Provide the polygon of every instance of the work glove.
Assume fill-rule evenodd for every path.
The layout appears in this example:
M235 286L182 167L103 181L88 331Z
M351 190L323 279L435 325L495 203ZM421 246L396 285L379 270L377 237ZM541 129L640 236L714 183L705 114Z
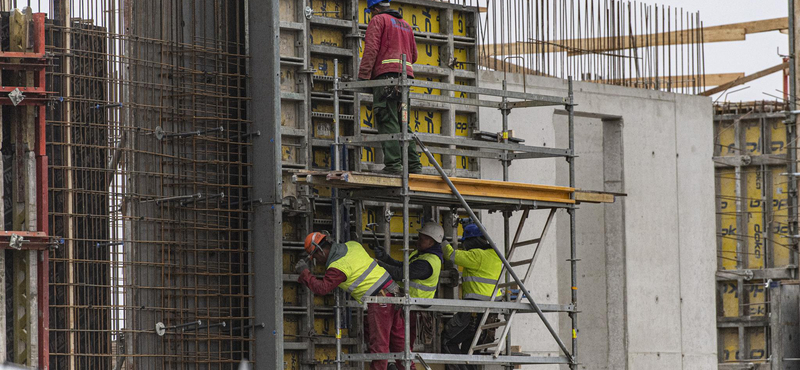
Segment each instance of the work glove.
M383 261L388 255L384 248L380 246L377 246L373 248L375 256L378 261Z
M305 259L300 259L295 266L295 272L299 274L300 274L305 270L309 269L309 266Z

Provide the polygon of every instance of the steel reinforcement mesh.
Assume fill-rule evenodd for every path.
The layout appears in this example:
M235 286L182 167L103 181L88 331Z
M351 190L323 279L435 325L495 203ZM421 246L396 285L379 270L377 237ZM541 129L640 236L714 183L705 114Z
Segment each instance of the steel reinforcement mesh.
M48 71L48 89L56 93L48 110L48 141L51 232L65 239L64 246L51 252L50 303L50 369L236 369L242 359L249 358L251 321L249 282L248 217L253 203L248 201L249 141L252 137L246 115L246 63L244 1L83 0L50 2L48 13L47 41L53 64Z

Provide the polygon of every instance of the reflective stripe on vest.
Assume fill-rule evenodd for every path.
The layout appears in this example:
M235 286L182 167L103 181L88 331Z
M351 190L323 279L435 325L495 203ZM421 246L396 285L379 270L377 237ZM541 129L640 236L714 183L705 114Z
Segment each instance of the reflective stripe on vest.
M483 250L471 250L470 253L478 253L481 258L480 267L476 269L472 268L464 268L462 275L462 299L472 299L486 301L491 300L492 294L499 279L502 268L502 263L493 249L485 249ZM502 296L502 292L498 289L496 297ZM454 251L451 255L455 255L458 251Z
M381 62L383 64L390 64L395 63L400 64L402 60L398 59L386 59ZM408 66L412 66L412 63L407 61L406 60L406 65Z
M434 298L441 270L441 260L437 255L429 253L418 254L415 250L409 257L409 261L412 262L416 260L424 260L428 262L432 269L432 273L427 279L412 279L409 285L409 295L413 298Z
M378 291L389 278L388 272L377 263L364 249L362 245L354 241L350 241L345 244L347 248L347 252L344 256L333 262L327 267L332 268L336 268L346 275L346 280L339 285L339 287L349 292L352 297L361 304L362 302L362 297L371 295Z

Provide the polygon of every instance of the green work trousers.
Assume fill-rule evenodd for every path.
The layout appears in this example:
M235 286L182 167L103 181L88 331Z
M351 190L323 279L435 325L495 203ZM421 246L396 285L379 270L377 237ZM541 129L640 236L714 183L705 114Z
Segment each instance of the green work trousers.
M373 115L379 134L400 134L403 123L401 123L400 97L387 97L387 91L394 87L377 87L373 89ZM402 172L402 146L400 141L383 141L382 146L384 161L384 170L390 172ZM408 154L409 172L420 172L422 167L419 155L416 150L415 142L411 140L408 146ZM408 132L412 132L410 126L406 125Z

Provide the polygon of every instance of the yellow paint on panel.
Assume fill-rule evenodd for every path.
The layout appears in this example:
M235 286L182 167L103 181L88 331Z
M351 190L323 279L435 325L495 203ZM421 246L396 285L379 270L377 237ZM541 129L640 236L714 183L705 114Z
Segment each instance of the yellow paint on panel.
M718 170L720 189L720 195L718 201L721 214L720 217L720 229L719 233L721 240L721 253L720 251L722 269L727 270L736 269L737 261L737 221L737 205L735 191L736 185L735 170Z
M394 214L390 222L390 229L392 233L403 233L403 217L402 210L393 209ZM415 235L421 227L422 215L422 211L417 211L411 210L409 216L409 229L411 234Z
M282 238L286 240L297 240L296 236L296 232L294 224L289 222L286 222L282 224L282 234L283 232Z
M288 319L284 319L284 341L294 342L302 340L297 336L299 332L299 323L295 320Z
M441 95L441 91L438 89L418 87L412 87L408 90L413 93L425 94L434 95ZM431 82L441 82L441 79L437 78L427 77L418 77L417 80L425 80Z
M334 75L333 66L334 68L334 63L333 58L310 57L311 66L315 71L314 75L322 76L326 76L333 77ZM344 74L344 64L340 62L339 66L339 70L340 76Z
M360 123L362 128L378 129L374 124L373 113L371 105L363 104L360 107Z
M723 315L725 317L735 317L739 316L738 310L739 306L739 296L736 281L724 281L719 283L718 289L721 291Z
M335 364L336 356L336 351L335 347L324 346L316 345L315 348L315 359L322 364L333 365Z
M789 247L786 243L789 239L785 238L788 234L788 204L786 176L781 176L786 170L781 167L775 167L770 170L772 179L772 188L773 192L772 209L773 214L771 222L771 226L773 234L772 249L773 247L773 266L769 267L785 266L791 263Z
M330 187L318 186L313 186L310 188L313 195L320 197L330 197L332 196L332 192Z
M761 126L760 121L755 120L749 120L747 121L742 121L742 125L745 131L745 149L744 147L745 153L741 153L739 154L754 155L759 155L763 153L761 142Z
M454 97L457 98L467 98L470 96L466 93L461 91L454 91ZM458 85L469 86L472 85L465 80L458 80L458 79L454 82Z
M417 60L415 64L434 66L440 66L439 46L417 42L418 55Z
M301 353L297 351L284 351L284 365L283 370L300 370L301 362Z
M723 345L723 351L722 362L735 362L739 360L739 350L738 329L734 328L726 328L724 329L719 329L720 334Z
M745 308L744 312L745 316L753 316L762 317L766 315L765 299L766 289L764 286L764 282L760 281L750 281L745 285L744 290L748 297L748 304Z
M749 345L749 351L746 360L763 360L754 362L764 362L767 358L765 329L761 328L748 328L745 333L746 339Z
M746 218L744 219L747 230L745 241L747 253L748 268L755 269L764 268L765 240L765 232L763 222L763 213L761 195L762 187L764 186L761 172L751 170L745 172L746 193L745 204L746 213L741 216Z
M313 163L315 167L325 169L330 169L331 167L330 151L328 149L316 148L313 151L314 161Z
M344 19L344 11L345 7L344 4L344 0L310 0L309 5L314 12L314 15L317 16L333 18ZM331 13L324 13L329 12Z
M441 134L441 113L432 111L416 110L412 109L410 113L410 121L409 123L413 131L419 133L424 133Z
M338 30L325 28L317 26L315 26L310 29L309 36L309 44L318 45L338 47L342 48L345 47L344 38L344 33Z
M283 290L284 290L283 297L283 302L284 306L300 306L298 296L299 283L294 283L288 282L290 283L284 283ZM292 267L291 269L287 271L293 271Z
M730 124L719 124L717 136L718 136L718 146L720 147L716 148L720 156L725 156L740 155L739 151L735 147L735 131L734 126L731 122Z
M313 305L316 306L331 306L335 304L335 297L331 294L330 294L322 296L318 295L314 295L313 300Z
M455 47L453 55L456 59L457 62L455 66L456 69L467 70L469 64L464 62L470 62L468 55L467 49L463 48Z
M282 160L283 162L292 163L297 163L297 155L296 148L291 146L283 145L281 147L282 156Z
M458 11L453 11L453 36L467 36L467 30L468 30L466 17L464 12Z
M469 137L469 116L465 115L458 115L458 113L455 117L455 136L462 137ZM456 164L457 168L462 169L469 169L469 158L464 156L456 156Z
M769 126L771 137L769 147L771 154L786 154L787 147L786 142L786 127L782 120L774 120Z

